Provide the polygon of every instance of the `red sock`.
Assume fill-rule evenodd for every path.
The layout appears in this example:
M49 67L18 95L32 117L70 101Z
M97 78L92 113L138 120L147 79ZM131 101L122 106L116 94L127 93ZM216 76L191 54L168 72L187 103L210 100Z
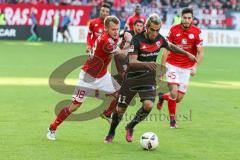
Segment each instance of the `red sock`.
M163 99L168 101L169 99L169 94L167 93L168 94L164 94L162 97Z
M112 101L109 107L104 111L104 115L108 117L110 117L113 112L116 108L118 101L117 103L117 99L116 99L112 100Z
M169 112L170 120L174 120L172 119L175 118L176 110L176 99L171 99L171 97L169 97L168 104L168 108Z
M58 114L56 118L52 123L50 126L51 131L52 130L56 130L59 125L72 113L69 111L69 107L64 107Z

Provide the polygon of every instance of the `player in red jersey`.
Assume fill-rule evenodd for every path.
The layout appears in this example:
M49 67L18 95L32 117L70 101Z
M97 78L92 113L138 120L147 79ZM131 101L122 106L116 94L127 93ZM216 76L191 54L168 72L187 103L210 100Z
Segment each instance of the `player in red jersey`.
M188 84L190 77L190 75L194 76L197 70L197 66L202 62L204 53L202 45L203 41L201 37L201 30L192 24L193 22L193 12L191 8L186 8L182 10L182 17L181 24L176 25L171 28L169 34L167 38L170 42L177 45L183 49L196 56L197 62L192 61L186 56L182 54L175 54L171 51L164 50L162 58L162 65L166 65L167 69L166 76L170 92L171 93L162 94L164 93L159 93L158 109L161 109L164 100L168 100L168 107L170 119L170 128L176 128L176 116L175 118L176 110L176 103L179 103L183 98L187 90Z
M141 12L142 10L140 5L137 5L135 9L135 14L131 16L127 19L126 26L129 30L133 30L134 26L134 22L137 20L140 20L144 22L145 24L146 18L143 16L141 16Z
M102 35L98 37L93 48L92 49L93 51L91 55L85 63L80 73L77 87L75 89L72 100L72 103L68 106L62 109L58 114L55 120L51 123L46 137L50 140L56 140L55 134L57 127L73 112L79 108L88 95L98 89L109 95L116 96L116 92L118 91L120 87L118 83L114 80L110 74L107 69L110 62L113 54L118 53L117 45L119 34L119 21L117 17L113 16L108 16L104 21L104 31Z
M110 7L106 4L105 4L101 7L100 12L100 16L97 18L90 20L89 26L89 30L87 36L87 45L86 52L89 53L90 53L91 50L93 46L96 39L103 33L104 29L104 19L108 16L109 16L110 11Z

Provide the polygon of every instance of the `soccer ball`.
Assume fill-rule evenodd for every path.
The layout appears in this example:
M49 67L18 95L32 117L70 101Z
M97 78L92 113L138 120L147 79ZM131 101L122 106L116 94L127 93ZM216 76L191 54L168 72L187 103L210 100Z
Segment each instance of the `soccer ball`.
M152 132L147 132L143 134L140 138L140 144L143 149L148 150L153 150L157 148L159 144L158 138L156 134Z

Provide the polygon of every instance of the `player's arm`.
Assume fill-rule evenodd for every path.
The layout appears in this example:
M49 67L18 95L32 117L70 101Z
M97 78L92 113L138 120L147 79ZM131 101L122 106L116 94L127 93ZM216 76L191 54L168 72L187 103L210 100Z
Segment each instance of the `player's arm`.
M197 63L192 67L191 72L191 76L197 75L196 74L197 72L197 68L202 61L204 57L204 53L203 48L202 46L198 46L197 49L197 56L196 57Z
M166 49L164 49L163 52L161 59L161 64L165 66L166 65L166 61L170 51Z
M92 31L92 27L91 22L90 20L89 27L89 28L87 36L87 43L86 52L89 53L90 53L92 46L91 47L92 42L92 38L91 40L93 32Z
M193 60L197 61L195 56L179 47L176 45L169 42L168 43L168 44L165 48L170 51L171 51L176 54L183 54L187 56L192 60L195 61Z
M200 29L197 37L196 35L196 39L197 55L196 54L197 63L192 67L191 71L191 75L194 76L196 74L198 65L202 62L204 56L203 45L203 40L201 36L201 32Z

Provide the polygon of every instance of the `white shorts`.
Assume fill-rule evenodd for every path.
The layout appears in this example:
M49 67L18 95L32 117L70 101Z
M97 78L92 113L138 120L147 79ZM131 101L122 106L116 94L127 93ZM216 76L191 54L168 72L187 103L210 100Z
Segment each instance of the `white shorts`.
M95 78L90 75L84 71L82 69L79 75L79 79L73 95L72 97L72 101L74 102L81 103L86 99L86 97L97 90L106 94L111 94L118 91L120 89L120 85L116 82L109 72L106 73L103 77L99 78Z
M167 80L168 84L177 84L179 87L179 92L184 93L186 93L188 85L190 78L191 69L186 68L182 68L174 66L168 63L166 63L167 70L166 75Z

